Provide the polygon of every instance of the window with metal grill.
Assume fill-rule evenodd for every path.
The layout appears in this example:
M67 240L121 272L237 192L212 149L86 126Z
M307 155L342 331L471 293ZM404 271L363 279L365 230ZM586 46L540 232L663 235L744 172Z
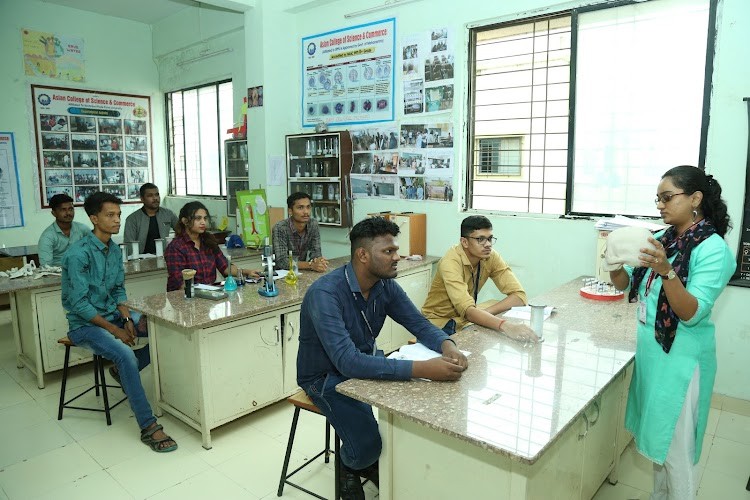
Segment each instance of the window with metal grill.
M233 90L231 81L222 81L187 89L170 92L165 95L167 113L168 147L170 167L170 192L175 195L190 196L226 196L224 146L224 140L232 137L225 132L233 126Z
M658 216L651 200L662 173L674 166L686 163L703 167L710 100L710 68L713 51L713 29L708 21L715 15L716 0L653 0L649 2L601 4L541 17L470 29L470 71L468 156L466 209L506 212L563 215L616 214Z

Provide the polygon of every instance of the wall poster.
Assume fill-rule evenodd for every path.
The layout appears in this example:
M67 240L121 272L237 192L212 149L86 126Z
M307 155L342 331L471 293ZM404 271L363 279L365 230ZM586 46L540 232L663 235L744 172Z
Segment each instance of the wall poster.
M454 194L453 180L454 176L454 139L452 122L434 123L425 121L420 123L398 124L387 126L358 128L350 130L352 140L353 160L351 171L351 186L354 199L375 198L386 198L416 201L431 201L452 202Z
M85 78L84 47L84 39L65 35L22 29L22 40L25 74L31 76L40 76L82 82Z
M265 189L257 189L253 190L245 190L236 192L237 203L240 216L241 235L244 243L248 247L260 248L264 243L266 238L271 236L271 229Z
M433 113L449 111L453 110L454 91L454 68L455 36L449 28L435 28L427 32L417 33L404 36L401 41L403 98L403 109L404 115L420 113Z
M139 187L153 178L150 98L146 96L122 94L107 92L31 85L42 208L47 208L49 198L58 193L66 193L74 199L74 204L81 205L87 196L99 190L114 194L127 202L139 201Z
M395 17L384 20L360 25L302 38L302 127L311 127L322 121L339 125L371 123L394 120L394 95L395 75L394 69Z
M0 132L0 229L15 227L19 227L24 225L20 187L14 141L14 135L10 132Z

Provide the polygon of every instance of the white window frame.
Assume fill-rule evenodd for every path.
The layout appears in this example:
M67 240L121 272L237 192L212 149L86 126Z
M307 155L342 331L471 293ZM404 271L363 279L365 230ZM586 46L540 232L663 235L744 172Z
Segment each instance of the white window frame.
M228 79L173 91L165 93L166 127L170 181L170 194L176 196L226 198L226 178L224 141L232 136L225 131L232 125L228 122L226 110L222 117L222 107L232 109L232 103L220 102L223 90L232 96L232 80ZM208 110L209 115L200 116L204 108L198 105L198 117L195 123L190 124L201 136L201 140L191 143L187 137L184 113L184 99L186 93L206 89L214 86L216 93L215 106L210 106ZM204 172L206 160L211 165L217 167L219 182L216 191L208 191L201 180L207 175L216 175L216 172ZM215 152L202 150L201 144L213 143L215 134ZM211 130L206 131L203 122L212 122L218 125ZM183 108L180 112L174 113L172 107L176 100ZM180 95L179 99L174 98L176 94ZM204 139L206 133L211 135ZM229 92L225 90L229 85Z
M470 25L469 48L469 97L467 149L466 192L463 203L464 210L477 212L527 214L537 216L571 216L614 215L597 207L592 212L574 211L575 187L576 63L576 44L578 16L587 12L614 8L635 3L631 1L619 1L599 4L533 18L505 20L493 25ZM531 179L528 166L534 162L534 158L524 159L523 174L520 179L506 176L481 175L478 152L479 138L495 135L484 130L475 132L477 110L475 109L478 89L476 78L477 61L476 46L477 34L501 28L571 15L571 56L569 93L568 144L567 149L557 150L556 154L558 158L564 155L564 176L556 173L554 190L550 196L558 202L558 211L551 211L517 208L527 202L529 208L534 198L545 200L549 193L546 172ZM704 169L710 104L711 79L716 29L715 25L717 0L707 0L709 8L707 31L705 35L707 39L703 88L703 101L698 103L702 116L696 158L690 163ZM627 198L652 200L658 177L669 168L685 162L674 158L674 164L661 165L651 168L655 171L659 170L656 183L649 179L637 185L628 187ZM529 157L540 150L531 135L524 137L524 150ZM659 215L644 204L636 209L637 213L619 212L650 217ZM518 202L510 209L491 199L499 195L512 202ZM653 0L645 3L651 5L658 3L680 5L676 0ZM505 184L488 184L490 180L504 181ZM483 181L478 194L474 190ZM532 182L538 182L536 189L532 188ZM533 98L529 98L527 104L531 105ZM519 69L524 69L519 62ZM486 199L477 203L482 197Z

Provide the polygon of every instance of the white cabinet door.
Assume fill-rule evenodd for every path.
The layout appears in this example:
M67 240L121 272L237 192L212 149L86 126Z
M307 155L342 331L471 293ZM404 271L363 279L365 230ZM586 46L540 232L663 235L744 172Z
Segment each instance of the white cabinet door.
M56 291L40 293L35 295L36 311L38 320L39 336L44 368L44 372L58 370L63 368L65 347L57 343L58 339L68 335L68 323L65 312L61 303L61 291ZM72 348L69 364L73 365L92 360L92 352L81 348Z
M157 294L161 294L166 291L167 279L167 274L164 270L153 273L126 276L125 281L125 286L127 298L130 299L149 296Z
M626 369L622 377L622 383L620 407L619 418L617 433L617 441L616 450L617 456L620 456L632 439L632 434L626 430L624 425L625 415L630 384L632 379L634 367L634 362L631 362Z
M205 335L206 351L203 357L201 369L210 373L204 392L210 395L212 422L223 422L232 420L234 416L246 413L280 398L282 393L282 347L279 317L275 316L248 324L222 325L222 329L217 328Z
M431 275L430 269L423 269L421 271L396 278L396 282L402 287L407 295L419 311L426 299L429 290ZM391 348L395 350L406 344L413 336L404 327L393 321L388 320L391 324L390 343Z
M594 401L585 411L589 424L589 428L585 438L585 445L583 469L581 498L587 499L592 498L611 471L615 460L615 452L620 415L620 401L622 396L623 378L618 376L601 396Z
M300 311L298 310L282 315L283 327L282 326L283 338L283 393L288 396L295 393L299 390L296 379L297 373L296 367L299 344Z

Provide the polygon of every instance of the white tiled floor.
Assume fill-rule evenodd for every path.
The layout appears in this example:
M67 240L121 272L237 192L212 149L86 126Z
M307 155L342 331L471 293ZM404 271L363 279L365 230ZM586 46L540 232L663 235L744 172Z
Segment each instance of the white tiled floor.
M178 441L179 449L174 453L156 454L139 442L136 423L126 402L113 411L113 425L107 427L102 413L67 411L62 422L56 419L60 382L60 372L46 375L46 389L38 390L34 376L28 370L17 368L8 311L0 313L0 499L146 499L276 499L276 490L292 417L292 405L281 402L212 431L213 450L202 449L199 433L166 414L160 420L166 431ZM701 464L703 476L699 493L700 499L750 499L745 487L750 471L750 417L712 409ZM605 483L595 496L596 500L648 498L652 480L651 465L630 446L623 456L619 482L615 487ZM302 411L291 464L292 468L302 464L322 448L325 423L321 417ZM329 498L333 497L334 463L324 464L321 459L294 477L299 483ZM74 368L69 380L69 389L91 384L91 365ZM313 498L287 485L283 498L308 499ZM365 490L368 499L377 498L377 489L367 484ZM150 392L150 370L143 371L144 387Z

